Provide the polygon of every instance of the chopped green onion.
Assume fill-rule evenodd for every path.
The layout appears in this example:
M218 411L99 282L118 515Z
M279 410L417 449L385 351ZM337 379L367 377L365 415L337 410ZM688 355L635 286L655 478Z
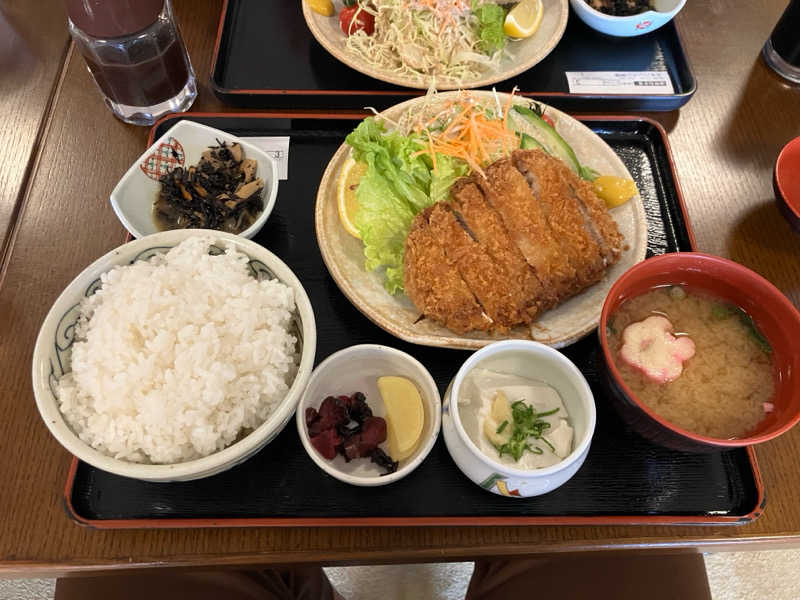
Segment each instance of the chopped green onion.
M725 320L729 318L732 314L731 308L729 306L721 304L714 304L712 307L712 318L716 320Z
M771 346L766 338L758 329L751 317L745 311L738 307L739 316L740 320L746 327L750 336L765 354L771 354L772 350Z
M529 437L540 440L547 444L551 450L555 451L554 447L543 436L546 431L551 428L551 424L541 418L558 413L559 408L539 413L532 407L519 400L512 403L512 433L509 441L499 446L495 446L501 456L509 453L517 462L526 450L536 454L543 454L543 450L537 446L533 448L528 442ZM501 433L508 424L505 420L497 429L497 433Z

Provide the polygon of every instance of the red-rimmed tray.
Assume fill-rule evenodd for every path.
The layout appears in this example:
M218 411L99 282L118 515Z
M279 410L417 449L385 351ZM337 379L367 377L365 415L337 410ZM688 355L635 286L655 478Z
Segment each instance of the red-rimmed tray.
M99 528L286 526L614 524L744 524L760 516L765 503L764 490L753 450L741 449L709 454L685 454L656 446L629 430L610 406L597 374L597 340L593 334L563 350L582 370L596 395L598 426L587 461L574 478L551 494L529 499L509 499L485 492L460 473L440 439L424 463L404 480L381 488L356 488L333 479L318 469L304 452L293 423L255 457L223 474L193 482L154 484L114 476L74 460L65 485L66 510L78 524ZM359 114L197 114L170 116L155 126L151 140L181 118L196 120L243 137L290 136L288 180L282 181L273 215L255 239L283 259L303 282L315 310L318 332L317 362L343 347L359 343L383 343L410 352L429 368L442 393L468 352L417 346L397 340L370 322L349 303L328 274L315 242L313 213L317 186L325 165L359 118ZM648 247L651 254L694 249L694 239L677 182L664 130L652 120L630 117L595 117L582 120L614 148L637 181L648 216Z

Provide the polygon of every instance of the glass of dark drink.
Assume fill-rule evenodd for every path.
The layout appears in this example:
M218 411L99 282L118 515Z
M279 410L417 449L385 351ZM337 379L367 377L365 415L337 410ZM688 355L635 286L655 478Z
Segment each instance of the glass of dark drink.
M800 83L800 0L792 0L776 25L770 37L765 44L763 50L763 55L767 64L783 77L795 83Z
M173 15L170 0L65 0L69 17L69 30L110 110L121 120L138 125L151 125L164 114L187 110L195 99L197 92L194 73L185 47Z

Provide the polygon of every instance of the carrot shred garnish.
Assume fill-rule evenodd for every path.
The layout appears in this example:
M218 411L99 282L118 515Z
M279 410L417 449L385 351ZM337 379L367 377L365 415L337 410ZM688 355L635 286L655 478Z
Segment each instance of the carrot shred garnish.
M436 153L460 159L467 163L471 170L483 175L483 166L503 155L509 154L519 143L516 134L507 128L508 115L513 102L513 94L502 109L502 114L490 120L483 106L476 104L468 94L463 94L456 102L448 101L435 115L416 127L416 131L423 132L427 138L426 147L419 150L413 156L424 154L430 155L436 171ZM450 119L442 131L431 132L430 128L435 122Z

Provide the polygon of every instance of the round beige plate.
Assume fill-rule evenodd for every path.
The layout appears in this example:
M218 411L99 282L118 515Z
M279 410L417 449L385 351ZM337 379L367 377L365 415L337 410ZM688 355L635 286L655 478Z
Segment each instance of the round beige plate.
M647 243L647 222L641 198L637 196L610 212L629 246L618 263L608 270L603 280L553 309L542 314L532 328L518 327L505 336L495 336L481 332L458 335L429 319L419 320L420 313L405 294L393 296L384 290L382 274L365 270L362 242L348 234L339 221L337 206L336 183L339 172L350 152L350 147L344 143L333 156L326 169L319 187L315 211L315 221L318 243L327 268L341 290L358 309L377 325L399 338L422 345L467 349L475 349L497 340L511 338L532 339L557 347L563 347L581 338L596 328L604 300L612 284L624 271L645 258ZM580 162L602 173L631 178L630 174L615 152L599 137L588 128L568 115L548 106L545 112L556 121L556 129L575 151ZM392 120L425 98L417 98L394 106L382 113ZM492 92L474 91L473 96L490 101ZM438 95L443 101L459 92L446 92ZM499 94L501 102L507 101L507 94Z
M487 86L513 77L529 69L540 62L550 53L560 40L566 27L569 11L568 0L546 0L541 24L533 36L522 40L509 40L506 48L507 56L503 58L499 68L494 68L486 72L480 77L471 81L449 82L436 81L436 88L440 90L464 89ZM343 6L342 0L333 0L335 14L329 18L312 11L307 1L301 1L304 18L311 32L318 42L333 56L348 66L371 77L393 84L413 88L427 89L432 85L431 77L416 78L411 76L397 74L374 66L346 49L345 44L346 37L339 27L339 14Z

